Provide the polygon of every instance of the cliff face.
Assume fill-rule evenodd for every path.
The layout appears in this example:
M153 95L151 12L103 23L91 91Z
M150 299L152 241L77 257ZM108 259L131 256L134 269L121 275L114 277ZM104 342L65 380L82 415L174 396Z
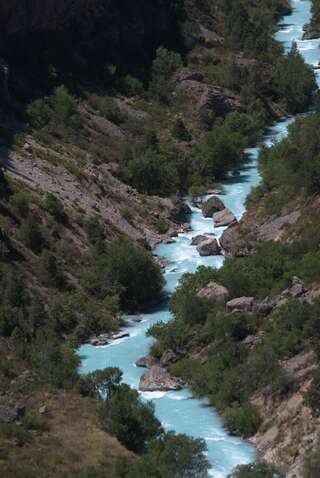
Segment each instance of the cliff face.
M13 64L23 55L29 61L51 64L62 63L65 70L67 64L72 69L81 67L84 71L89 65L113 63L124 69L132 67L137 70L149 64L154 56L155 49L161 45L173 48L179 46L179 23L182 13L181 1L153 1L139 0L135 2L108 0L36 0L12 1L4 0L0 6L0 34L1 40L0 55Z
M43 0L26 0L22 1L16 0L10 1L2 1L0 7L0 26L2 34L13 34L19 32L24 32L32 30L54 29L64 21L63 15L64 15L69 4L74 3L69 0Z

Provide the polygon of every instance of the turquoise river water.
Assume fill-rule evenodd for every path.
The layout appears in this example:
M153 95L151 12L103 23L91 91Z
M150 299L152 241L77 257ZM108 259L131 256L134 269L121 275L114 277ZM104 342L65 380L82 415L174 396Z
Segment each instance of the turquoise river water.
M141 397L154 401L156 414L166 429L205 439L208 449L208 458L212 467L210 474L216 478L226 477L235 466L255 461L255 448L239 438L230 435L224 428L221 419L216 411L207 404L206 400L194 399L190 390L186 389L178 392L158 393L143 393ZM146 330L153 324L159 321L169 321L171 317L167 307L162 307L142 315L142 321L138 323L129 320L126 328L130 333L130 337L116 341L104 347L93 347L85 344L78 350L82 360L81 372L85 373L110 366L118 366L123 370L124 381L132 387L137 388L141 374L146 370L135 367L136 360L148 353L152 340L144 335ZM181 276L187 272L193 272L201 265L220 267L223 261L223 256L203 258L198 255L195 247L191 245L191 238L197 234L214 233L218 237L223 233L223 228L215 229L212 219L204 219L199 209L192 207L191 223L192 232L179 235L175 244L159 245L155 251L156 254L168 260L165 275L167 292L172 293L175 289ZM299 50L309 64L317 65L320 58L320 40L302 41L303 25L310 20L311 0L292 0L293 12L282 20L275 38L283 43L286 49L290 49L293 41L297 43ZM241 169L237 175L225 181L222 199L239 220L245 211L245 201L252 188L258 184L260 179L257 168L257 160L260 146L248 149L248 162ZM287 134L287 127L294 119L290 119L278 123L268 130L262 142L268 145Z

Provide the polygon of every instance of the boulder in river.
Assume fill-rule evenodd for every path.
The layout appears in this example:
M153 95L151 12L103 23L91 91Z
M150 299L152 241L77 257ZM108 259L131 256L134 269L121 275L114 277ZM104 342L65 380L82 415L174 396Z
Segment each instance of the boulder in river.
M202 204L202 212L204 217L208 218L212 217L214 213L221 211L225 209L225 206L221 199L216 196L210 197L207 201Z
M236 217L234 215L229 209L226 208L222 210L213 214L213 219L216 227L223 227L232 225L236 223L237 221Z
M191 245L197 246L198 245L202 242L208 239L209 239L209 237L204 235L196 235L198 236L194 236L192 239Z
M158 391L163 391L178 390L182 389L184 385L181 379L172 376L163 368L159 366L153 366L140 378L139 387L139 391L151 391L149 392Z
M228 299L229 295L229 292L227 288L220 284L212 281L206 286L198 292L197 296L201 298L210 299L224 301L224 302Z
M111 334L113 335L111 336L112 340L118 340L124 338L126 338L130 336L129 332L125 331L121 331L119 332Z
M221 252L221 248L218 242L215 238L206 238L206 239L202 241L198 244L197 249L200 255L204 257L209 256L219 255Z

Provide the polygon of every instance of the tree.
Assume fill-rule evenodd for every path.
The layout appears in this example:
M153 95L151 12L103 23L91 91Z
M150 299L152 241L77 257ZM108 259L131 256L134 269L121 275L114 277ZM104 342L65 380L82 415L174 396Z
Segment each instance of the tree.
M153 62L152 69L152 80L150 84L150 90L151 94L161 101L167 102L169 98L170 88L168 84L168 81L175 71L183 66L182 60L180 54L170 51L163 47L159 47L156 52L156 57Z
M141 453L146 451L151 440L160 434L161 430L161 425L154 415L154 407L151 402L145 403L140 400L138 392L132 389L126 384L121 384L112 391L110 398L105 401L101 409L101 422L104 430L116 436L120 442L135 453Z
M41 230L40 226L34 219L30 218L30 219L25 220L22 224L20 231L23 240L26 246L30 248L33 252L37 253L41 251L44 244L44 239Z
M85 281L85 285L92 291L92 293L102 299L109 295L112 288L119 293L121 305L126 310L134 311L141 308L154 301L160 300L164 281L159 266L155 263L150 254L139 246L125 239L120 239L112 242L107 245L102 253L98 253L92 257L93 261L93 267L92 272Z
M181 141L190 141L192 138L191 134L190 134L181 118L179 118L176 122L174 126L172 131L172 135L177 139Z
M110 400L112 396L116 391L121 383L122 377L122 372L119 368L115 367L110 367L90 373L86 376L86 380L88 388L91 393L87 394L100 395L106 400Z
M306 64L299 52L296 44L294 43L288 55L280 60L277 66L276 76L274 82L274 86L280 98L284 98L289 112L294 113L305 111L312 101L313 95L316 90L316 84L314 72L310 66Z
M56 196L51 193L48 193L45 200L44 205L45 209L59 222L63 224L67 224L68 222L68 217L63 204Z
M172 432L164 434L164 437L154 441L150 448L148 459L154 463L155 468L159 473L162 478L206 478L208 475L209 464L205 455L206 447L204 440L192 438L185 435L179 435Z

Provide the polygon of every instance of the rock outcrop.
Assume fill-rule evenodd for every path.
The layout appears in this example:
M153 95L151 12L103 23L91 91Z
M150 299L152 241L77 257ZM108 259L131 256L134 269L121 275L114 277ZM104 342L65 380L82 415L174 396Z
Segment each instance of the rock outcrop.
M183 353L178 353L172 350L168 350L164 352L160 360L160 365L161 367L165 367L169 366L169 365L177 362L183 355Z
M196 33L195 38L199 40L203 45L209 48L213 48L218 46L222 46L224 43L224 38L216 33L208 29L201 24L199 24L199 31Z
M231 225L236 224L237 220L233 213L228 209L226 208L222 210L213 214L213 217L214 223L216 227L220 227L231 226Z
M159 363L158 359L157 359L151 355L147 355L147 356L141 358L136 361L136 365L137 367L146 368L150 368L159 364Z
M240 297L231 300L227 302L226 306L228 310L233 311L237 310L238 311L251 311L253 307L254 303L254 297Z
M219 255L221 252L221 248L216 238L207 238L206 239L200 242L197 247L197 251L198 251L200 256L204 257L209 256Z
M237 97L230 91L218 86L214 86L204 82L198 75L198 79L188 79L191 78L195 78L195 72L192 76L188 75L186 76L179 74L178 71L173 80L175 93L186 95L191 104L193 114L198 116L207 111L208 116L214 118L227 116L226 115L231 112L245 112L246 108L241 103Z
M216 196L213 196L201 205L203 216L207 218L212 217L214 213L216 213L225 209L225 206L221 199Z
M308 40L319 39L320 37L320 26L317 26L308 24L304 26L304 31L302 39L304 40Z
M198 297L213 300L226 301L229 297L229 292L227 288L220 284L216 282L210 282L209 284L200 290L197 294Z
M152 392L157 391L163 391L178 390L182 389L184 385L181 379L171 376L165 369L161 367L156 365L151 367L146 373L142 375L139 384L139 391L148 391Z
M229 227L225 230L220 238L220 244L225 254L235 257L243 257L251 255L255 249L256 245L255 235L253 239L249 234L243 235L241 231L239 224L234 224Z

